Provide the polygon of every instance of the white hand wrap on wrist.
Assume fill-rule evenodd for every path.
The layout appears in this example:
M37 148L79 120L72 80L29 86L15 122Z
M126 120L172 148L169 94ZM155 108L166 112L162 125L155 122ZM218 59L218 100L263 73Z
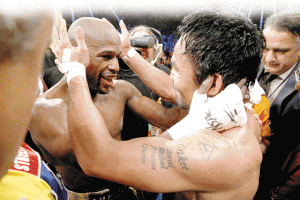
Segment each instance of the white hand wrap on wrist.
M128 54L122 57L122 59L125 63L129 62L132 57L137 53L135 49L133 48L131 48L128 53Z
M67 84L73 78L77 76L82 76L86 77L86 69L84 65L78 62L70 62L70 61L72 50L68 48L64 48L66 49L63 49L62 63L61 62L58 66L59 71L62 73L67 75Z
M219 132L225 130L238 126L242 126L246 125L247 121L247 117L240 88L236 84L231 84L225 88L225 90L216 96L212 98L207 98L207 95L199 94L195 90L190 108L189 114L182 120L169 129L168 131L171 137L175 140L180 138L184 136L197 134L201 129L208 129L215 130Z
M78 62L68 62L60 64L59 65L58 67L61 72L67 75L67 83L73 78L77 76L82 76L86 77L86 69L84 65Z
M71 70L68 71L67 76L67 83L69 83L69 81L73 78L78 76L82 76L86 78L86 67L82 64L77 62L73 62L73 66Z

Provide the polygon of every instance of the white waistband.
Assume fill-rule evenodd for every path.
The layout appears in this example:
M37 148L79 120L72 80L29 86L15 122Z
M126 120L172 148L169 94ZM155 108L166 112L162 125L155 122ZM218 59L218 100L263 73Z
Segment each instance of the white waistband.
M69 200L90 200L91 198L91 197L97 200L99 200L103 198L103 200L109 200L111 197L111 195L106 193L109 193L110 191L109 189L105 189L100 191L94 192L79 193L71 191L66 188L67 194L68 192ZM106 196L103 196L104 194Z

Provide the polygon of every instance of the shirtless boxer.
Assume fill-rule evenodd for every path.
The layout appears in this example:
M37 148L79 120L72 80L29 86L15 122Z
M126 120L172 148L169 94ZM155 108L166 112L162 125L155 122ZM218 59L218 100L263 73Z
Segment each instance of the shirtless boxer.
M262 152L259 144L261 131L258 121L253 117L253 111L247 110L248 124L242 128L236 128L226 131L221 134L212 130L202 129L196 134L181 137L175 141L167 140L163 138L140 138L122 142L114 140L110 135L103 118L94 105L90 98L83 65L78 65L82 72L74 75L73 69L67 72L69 96L68 111L68 126L77 159L80 165L86 174L129 185L145 190L156 192L184 192L177 198L192 199L252 199L257 190ZM228 85L247 77L247 81L254 83L256 72L260 62L263 46L262 36L254 25L246 19L238 15L229 15L213 12L199 12L190 15L184 19L180 27L180 38L175 46L174 53L172 59L174 70L171 75L174 86L173 91L177 95L178 105L189 109L194 92L199 89L206 79L212 75L213 79L206 93L210 97L216 96ZM127 63L141 61L141 57L132 51L123 53ZM235 73L228 73L227 70L236 69ZM187 122L185 131L189 132L189 126ZM207 59L208 55L212 56Z
M168 128L180 120L181 109L177 108L167 109L158 103L143 96L140 93L134 86L127 82L123 81L112 81L116 77L119 69L118 63L118 59L121 53L121 46L119 34L115 28L108 22L94 18L80 18L73 23L69 28L68 35L62 34L61 39L63 40L69 36L72 45L76 45L75 36L75 30L78 25L84 29L89 58L81 61L87 65L87 77L94 104L101 113L105 116L105 120L112 138L116 140L121 140L120 132L122 129L122 125L124 110L126 104L136 113L151 123L164 129ZM63 78L60 82L37 99L34 105L32 122L30 128L33 140L41 150L47 161L56 168L61 175L64 184L67 189L71 199L76 199L95 198L99 199L110 196L114 199L132 199L133 197L126 196L126 190L123 186L104 180L85 175L79 165L75 157L73 148L68 131L67 115L68 93L67 78ZM67 29L64 21L60 31L63 32Z

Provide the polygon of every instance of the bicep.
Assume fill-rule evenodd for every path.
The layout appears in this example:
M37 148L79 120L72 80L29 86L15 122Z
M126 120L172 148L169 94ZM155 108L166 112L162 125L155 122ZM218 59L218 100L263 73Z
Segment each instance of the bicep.
M131 110L137 114L142 117L151 124L163 129L164 130L168 129L179 121L188 113L178 107L167 108L155 101L147 97L141 95L138 90L133 89L132 95L130 97L127 102L127 104Z
M30 125L29 130L34 141L36 143L46 149L50 154L55 155L61 155L61 153L66 151L70 146L70 139L68 134L66 114L63 114L63 109L59 107L52 107L54 106L49 107L44 105L37 102L34 106L32 113L32 117Z

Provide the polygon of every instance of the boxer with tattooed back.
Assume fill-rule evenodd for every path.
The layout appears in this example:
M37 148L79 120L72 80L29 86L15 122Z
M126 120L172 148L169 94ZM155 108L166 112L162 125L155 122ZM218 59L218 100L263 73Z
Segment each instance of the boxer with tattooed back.
M179 121L186 127L185 132L190 133L173 141L162 138L140 138L127 141L116 141L110 135L105 120L106 116L102 116L93 103L89 93L84 63L77 58L73 58L74 66L66 70L68 81L68 128L74 147L74 152L79 163L84 172L88 175L114 181L152 192L178 192L177 199L252 199L257 191L262 151L260 145L261 127L252 110L246 109L247 125L238 124L236 127L220 133L211 129L198 129L194 121ZM191 106L196 99L192 97L196 92L205 93L210 98L215 98L231 84L238 83L246 77L246 87L254 84L256 75L260 62L264 45L263 37L255 25L247 19L240 15L209 11L194 12L184 19L178 30L179 39L175 46L174 53L172 58L173 70L170 78L165 76L164 87L159 95L172 101L176 100L177 105L190 111L187 117L191 119L199 117L196 107ZM120 25L123 34L122 41L122 52L121 57L130 67L143 66L149 67L144 59L131 48L125 24L121 21ZM82 29L78 28L77 39L80 44L79 49L72 49L72 54L86 49ZM155 75L161 76L160 71L151 69ZM235 95L242 100L241 91ZM233 115L239 115L240 110L236 110ZM73 65L67 62L64 66ZM85 57L82 53L79 58ZM143 73L137 74L142 77Z

